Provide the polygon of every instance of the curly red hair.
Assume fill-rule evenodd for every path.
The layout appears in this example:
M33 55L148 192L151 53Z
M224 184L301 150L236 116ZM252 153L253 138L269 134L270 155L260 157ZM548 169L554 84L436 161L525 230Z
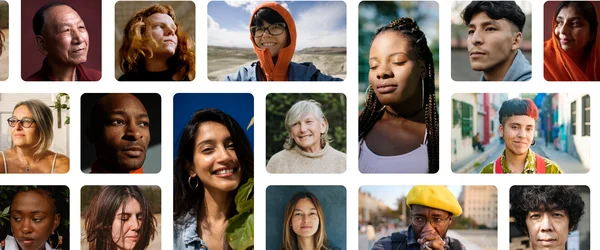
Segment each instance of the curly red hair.
M139 72L145 70L145 58L154 56L152 50L160 45L151 37L151 29L147 29L150 25L148 17L155 13L166 14L170 16L177 26L176 34L178 42L175 55L168 59L167 64L170 69L176 69L175 80L181 80L186 78L192 81L195 77L195 59L194 42L187 33L180 29L180 25L177 21L175 11L171 6L163 4L155 4L137 12L129 21L125 26L122 44L119 50L120 62L120 68L125 73L132 71Z

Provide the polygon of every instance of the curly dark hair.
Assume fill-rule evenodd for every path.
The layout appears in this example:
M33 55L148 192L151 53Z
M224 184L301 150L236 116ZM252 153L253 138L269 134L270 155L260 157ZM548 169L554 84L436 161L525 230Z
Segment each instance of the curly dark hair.
M424 61L426 70L426 74L423 80L425 94L425 122L427 130L428 173L436 173L439 169L439 139L438 116L435 99L435 73L433 57L432 53L427 44L427 40L424 34L417 24L412 18L403 17L389 23L389 24L378 29L376 33L373 37L373 41L380 34L387 31L392 31L400 33L409 40L410 44L416 51L418 60ZM371 89L367 94L367 98L364 111L359 116L359 140L363 140L374 126L382 117L384 113L382 109L383 105L377 98L375 92Z
M579 222L584 213L585 203L581 197L579 189L574 186L513 186L510 190L510 216L514 218L516 223L516 227L522 232L528 235L528 231L526 223L526 219L529 212L534 211L539 211L546 212L554 210L564 210L569 218L569 231L576 230Z

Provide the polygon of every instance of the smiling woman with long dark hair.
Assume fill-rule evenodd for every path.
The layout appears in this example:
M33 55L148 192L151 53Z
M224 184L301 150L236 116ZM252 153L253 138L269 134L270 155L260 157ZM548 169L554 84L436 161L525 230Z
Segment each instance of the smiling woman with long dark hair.
M240 125L229 115L217 109L203 109L195 112L179 136L179 147L174 164L174 228L173 237L174 249L231 249L225 237L225 230L231 217L237 214L234 198L240 186L253 177L253 152L249 141Z

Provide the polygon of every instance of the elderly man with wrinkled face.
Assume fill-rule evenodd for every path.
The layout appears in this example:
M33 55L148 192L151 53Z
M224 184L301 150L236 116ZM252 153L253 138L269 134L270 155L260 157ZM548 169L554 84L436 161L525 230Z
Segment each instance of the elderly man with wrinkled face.
M45 57L41 69L24 80L29 81L98 81L101 77L101 72L97 70L84 67L82 64L86 62L89 46L89 36L84 21L72 7L65 3L51 3L43 6L36 13L33 19L33 26L35 37L35 44L38 49Z
M142 167L144 163L150 140L150 119L145 107L139 99L132 94L120 93L106 95L99 100L92 109L91 116L91 125L87 130L87 136L91 143L94 144L96 152L96 160L91 167L91 173L143 173Z
M462 209L457 199L447 187L443 186L414 186L409 192L407 196L407 205L410 209L411 223L407 230L393 233L389 236L384 237L377 241L372 248L373 250L466 250L465 246L458 240L447 236L447 232L454 216L460 216Z

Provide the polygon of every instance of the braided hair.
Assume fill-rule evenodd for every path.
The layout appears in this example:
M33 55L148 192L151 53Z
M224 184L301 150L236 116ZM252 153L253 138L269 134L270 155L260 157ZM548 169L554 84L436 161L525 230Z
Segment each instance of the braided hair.
M428 173L436 173L439 169L439 140L438 117L435 99L435 75L433 57L430 49L427 44L427 40L424 33L420 30L416 22L411 18L404 17L393 21L387 25L379 28L374 36L372 41L380 34L387 31L393 31L398 32L408 39L413 48L416 50L418 60L424 61L426 69L426 74L423 80L424 87L425 105L425 122L427 130ZM359 116L359 140L364 140L377 121L383 116L383 110L384 106L377 98L373 89L369 88L367 93L367 97L364 110Z

